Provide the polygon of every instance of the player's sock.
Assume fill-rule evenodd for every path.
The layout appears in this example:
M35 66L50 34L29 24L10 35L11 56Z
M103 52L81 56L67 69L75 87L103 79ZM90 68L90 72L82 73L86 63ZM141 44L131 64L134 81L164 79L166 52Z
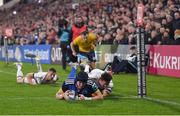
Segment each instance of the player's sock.
M71 71L68 77L69 78L70 78L72 79L76 77L76 68L74 67L72 67Z
M71 95L68 96L73 100L75 99L76 95L76 89L75 85L76 73L76 68L74 67L72 67L71 71L66 81L67 84L67 82L71 83L68 88L69 88L70 92L71 90Z
M16 73L17 78L21 77L22 78L23 77L23 73L21 69L18 69L17 71L17 75Z
M89 65L85 65L85 69L84 72L89 73L90 66Z
M78 67L78 63L74 63L70 62L69 65L76 70Z
M17 68L17 73L16 74L17 78L22 78L23 76L22 67L22 63L15 63Z

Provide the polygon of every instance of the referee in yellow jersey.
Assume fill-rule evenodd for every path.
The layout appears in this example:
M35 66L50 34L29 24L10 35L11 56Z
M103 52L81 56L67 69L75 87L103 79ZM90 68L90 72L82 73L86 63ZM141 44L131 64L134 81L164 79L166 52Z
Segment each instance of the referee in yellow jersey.
M83 32L72 42L71 43L72 54L75 56L77 55L77 53L86 57L87 57L90 62L91 68L94 69L95 67L96 58L95 57L95 51L94 51L95 49L97 38L95 34L91 32L88 32L87 30ZM78 52L76 49L75 51L75 46L79 47L78 48Z

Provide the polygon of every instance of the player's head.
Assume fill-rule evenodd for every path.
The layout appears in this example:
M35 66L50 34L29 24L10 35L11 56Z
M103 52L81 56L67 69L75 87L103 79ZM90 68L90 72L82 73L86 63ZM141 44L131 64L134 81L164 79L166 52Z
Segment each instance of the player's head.
M65 30L68 26L68 21L67 20L63 18L64 19L60 19L59 22L59 28L65 28Z
M102 74L98 81L101 87L103 88L107 87L112 79L111 73L110 75L108 72L106 72Z
M75 25L78 27L82 27L84 23L83 18L80 16L76 16L75 21Z
M136 54L137 52L137 48L134 46L133 45L130 49L130 54Z
M88 78L88 74L86 72L80 71L76 76L76 85L77 89L81 89L86 85Z
M47 80L51 80L55 77L56 73L56 69L52 68L51 67L48 71L46 76Z
M81 37L85 40L86 40L88 36L88 32L89 33L87 29L82 32L81 33Z

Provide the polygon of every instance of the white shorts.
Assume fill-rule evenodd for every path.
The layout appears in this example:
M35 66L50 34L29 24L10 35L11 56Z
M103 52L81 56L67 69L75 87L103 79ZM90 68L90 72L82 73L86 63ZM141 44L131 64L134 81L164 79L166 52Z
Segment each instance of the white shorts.
M30 84L29 79L28 81L27 77L24 78L24 83L29 84ZM36 83L35 79L31 79L33 85L34 85L38 84Z

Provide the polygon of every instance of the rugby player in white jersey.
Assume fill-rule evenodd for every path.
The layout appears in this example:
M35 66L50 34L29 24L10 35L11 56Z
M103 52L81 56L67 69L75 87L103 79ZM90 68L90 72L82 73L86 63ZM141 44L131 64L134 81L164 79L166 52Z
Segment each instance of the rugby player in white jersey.
M84 73L85 71L88 75L89 79L91 79L95 84L96 82L96 84L103 95L103 97L105 97L109 95L112 91L113 86L112 75L111 67L107 67L107 69L103 70L105 71L98 69L94 69L89 72L89 70L90 66L87 64L85 64L84 68L85 66ZM106 83L108 82L103 80L109 80L109 83Z
M53 68L51 68L47 71L49 72L43 72L31 73L27 73L25 77L23 74L22 69L22 63L15 63L17 68L17 75L16 73L17 79L17 83L23 83L33 85L42 84L55 83L58 79L57 75L56 74L56 70Z

